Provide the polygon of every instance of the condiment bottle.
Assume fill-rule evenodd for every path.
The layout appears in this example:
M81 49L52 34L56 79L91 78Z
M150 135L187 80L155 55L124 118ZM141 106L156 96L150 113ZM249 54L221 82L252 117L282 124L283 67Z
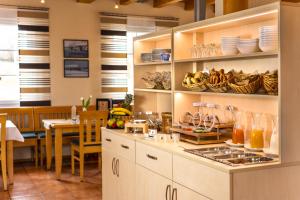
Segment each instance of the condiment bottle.
M74 121L76 121L76 107L74 104L71 109L71 119Z
M261 118L262 120L261 114L256 113L253 118L253 122L252 127L250 138L250 144L251 148L263 148L264 146L264 139L263 132L264 134L264 129L261 124Z
M237 144L244 144L244 126L242 124L242 112L235 112L235 120L232 136L232 143Z

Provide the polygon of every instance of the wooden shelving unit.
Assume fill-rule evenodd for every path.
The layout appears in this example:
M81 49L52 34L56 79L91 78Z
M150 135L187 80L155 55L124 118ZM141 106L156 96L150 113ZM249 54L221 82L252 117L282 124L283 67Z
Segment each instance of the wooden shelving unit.
M173 92L170 90L165 90L151 89L147 89L135 88L134 91L139 92L143 92L158 93L165 93L170 94Z
M172 49L172 31L171 29L138 37L134 39L134 85L135 101L134 99L135 106L135 110L139 111L143 111L164 112L172 112L172 90L148 89L145 84L140 78L147 72L172 72L172 62L163 61L159 62L141 62L141 53L151 53L153 49L157 49L161 48L166 49Z
M146 66L161 65L171 65L171 62L147 62L145 63L136 63L135 65L136 67L141 66Z
M149 90L142 87L140 82L136 80L135 91L136 95L143 96L143 99L139 99L134 103L142 110L153 109L160 112L162 108L167 106L168 110L173 112L173 121L177 122L182 115L188 111L193 112L197 111L192 105L193 102L198 101L209 102L224 105L233 105L242 110L275 115L279 117L280 151L280 161L283 163L300 162L300 146L297 141L300 141L300 136L298 133L298 123L296 119L300 119L300 108L298 105L299 97L297 92L300 88L298 81L299 79L300 69L299 54L291 47L300 46L299 32L300 28L293 29L290 27L298 27L296 18L300 17L299 10L296 4L278 2L263 6L242 11L210 19L173 28L172 30L165 31L139 37L135 39L135 71L138 77L143 72L150 70L154 71L171 70L172 74L172 89L169 91ZM279 92L278 96L258 94L244 94L201 92L189 91L182 86L182 80L187 72L194 72L204 70L208 71L213 68L228 71L233 69L238 71L241 70L247 73L251 73L255 72L262 73L269 71L278 70L279 78ZM278 26L279 34L279 43L277 51L265 52L260 52L249 54L242 54L231 56L220 56L204 58L192 58L191 49L195 44L207 44L211 43L220 44L221 36L237 36L255 38L259 38L259 27L273 25ZM167 42L173 53L171 63L141 63L137 56L144 50L146 51L158 45L167 44Z
M174 60L174 63L178 63L193 62L202 62L227 60L234 60L249 59L253 59L269 57L276 57L278 56L278 52L276 51L272 51L270 52L259 52L248 54L239 54L231 56L218 56L199 58L190 58L184 59Z
M246 94L228 93L224 93L206 92L188 91L181 91L177 90L173 92L175 93L190 94L194 95L211 96L216 96L231 97L248 98L254 98L271 99L278 99L278 97L277 95L259 94Z

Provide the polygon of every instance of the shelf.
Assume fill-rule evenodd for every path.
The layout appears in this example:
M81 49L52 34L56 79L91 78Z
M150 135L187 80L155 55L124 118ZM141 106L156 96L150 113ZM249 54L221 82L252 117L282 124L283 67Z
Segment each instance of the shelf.
M160 65L169 65L172 63L170 62L148 62L146 63L138 63L134 65L137 66L145 66Z
M262 6L256 7L233 13L227 14L228 15L219 16L205 20L200 21L179 26L174 28L174 34L181 33L188 33L203 32L207 32L235 27L245 26L246 25L255 23L259 21L267 21L275 19L279 16L278 15L280 5L279 1L275 3L269 4Z
M245 94L227 93L222 93L208 92L204 92L186 91L182 91L176 90L175 93L191 94L198 95L215 96L233 97L250 98L257 98L272 99L276 99L279 97L274 95L260 94Z
M137 88L133 90L139 92L143 92L158 93L165 93L170 94L173 92L170 90L165 90L151 89L143 89Z
M250 59L268 57L276 57L278 56L278 52L276 51L272 51L268 52L259 52L248 54L241 54L226 56L219 56L200 58L182 59L177 60L173 61L176 63L191 62L207 61L224 60L228 60L245 59Z

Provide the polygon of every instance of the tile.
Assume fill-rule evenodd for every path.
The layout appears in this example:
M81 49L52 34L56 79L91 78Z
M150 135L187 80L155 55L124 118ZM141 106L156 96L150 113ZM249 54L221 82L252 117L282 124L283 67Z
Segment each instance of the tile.
M55 174L55 170L48 171L44 169L39 168L35 168L34 163L15 163L15 178L14 185L10 186L8 192L1 192L2 186L0 185L0 200L9 200L10 198L13 200L25 200L30 199L34 200L38 199L49 200L91 200L95 199L100 200L102 199L101 185L101 174L98 170L97 165L93 164L87 164L85 167L85 178L84 182L81 182L78 172L80 168L76 168L77 175L71 175L71 169L70 165L64 165L62 171L61 180L57 180ZM0 180L0 184L2 185L2 180Z
M1 191L0 194L0 199L3 200L10 200L9 193L7 192L3 192L3 190L2 186L0 189L0 192L1 190L2 192Z

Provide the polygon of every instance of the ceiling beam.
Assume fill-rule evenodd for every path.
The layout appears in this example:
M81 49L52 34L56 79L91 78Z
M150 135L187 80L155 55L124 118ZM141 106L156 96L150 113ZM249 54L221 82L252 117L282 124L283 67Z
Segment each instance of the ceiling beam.
M181 1L183 0L153 0L153 7L158 8L164 7Z
M194 0L184 0L184 9L187 10L193 10L194 8Z
M91 3L95 1L96 0L77 0L78 3Z
M184 0L185 6L184 4L184 9L187 10L193 10L194 8L194 0ZM207 7L211 6L215 4L215 0L206 0Z
M134 2L132 1L134 0L119 0L120 5L127 5Z

